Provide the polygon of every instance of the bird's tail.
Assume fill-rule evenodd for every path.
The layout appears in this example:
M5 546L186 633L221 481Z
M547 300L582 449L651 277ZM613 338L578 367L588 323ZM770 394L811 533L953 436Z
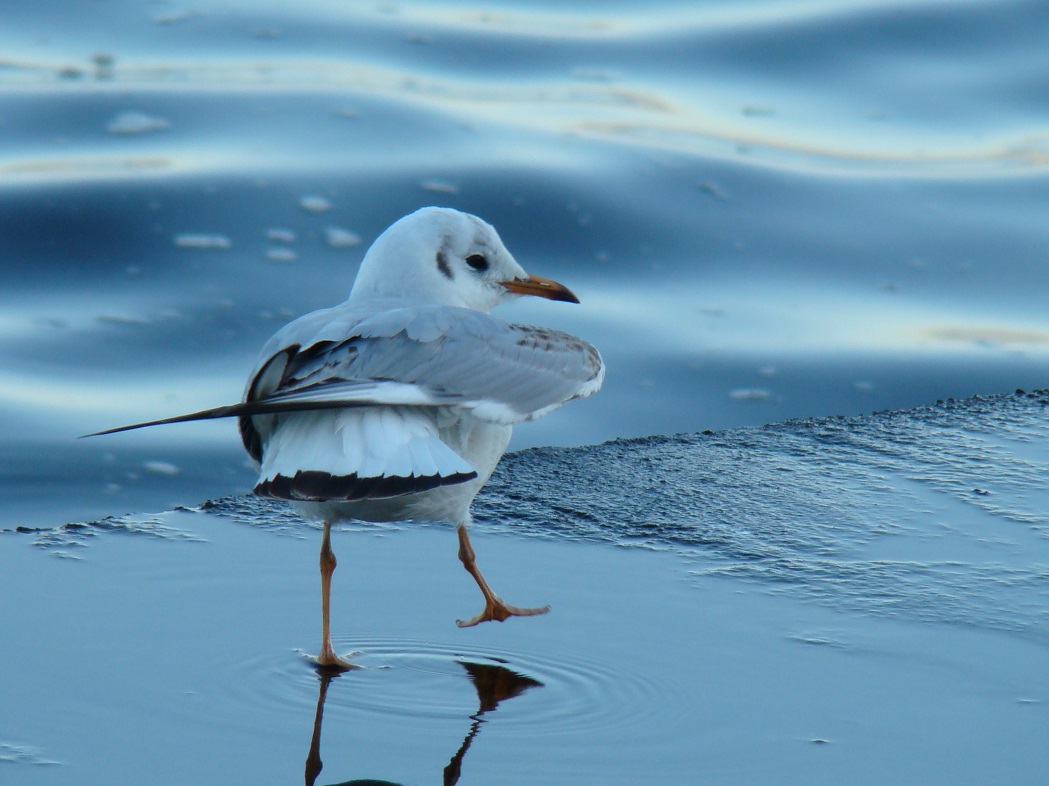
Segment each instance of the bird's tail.
M359 407L350 409L298 412L281 415L273 431L264 440L260 474L255 494L291 500L355 500L388 498L468 481L478 477L475 468L440 439L432 412L412 407Z

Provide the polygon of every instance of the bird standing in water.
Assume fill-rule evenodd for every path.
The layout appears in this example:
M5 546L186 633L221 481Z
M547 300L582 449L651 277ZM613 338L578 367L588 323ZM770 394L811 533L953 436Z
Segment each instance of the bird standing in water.
M508 252L494 228L477 217L451 209L427 207L400 219L379 236L365 255L348 299L338 306L310 313L285 326L266 344L240 404L106 431L102 434L161 424L220 417L238 417L243 444L260 469L255 494L289 501L303 514L324 523L320 560L322 596L322 645L316 664L335 669L353 668L332 647L329 621L331 578L337 563L330 542L331 524L344 520L391 521L409 520L448 521L457 525L460 559L484 595L484 608L476 617L456 623L464 628L481 622L547 613L549 607L521 608L504 603L490 588L477 565L468 534L471 502L493 471L508 444L513 423L539 418L569 401L591 395L603 384L604 368L598 350L579 338L551 329L506 323L487 314L495 305L524 295L575 303L579 300L560 283L527 274Z

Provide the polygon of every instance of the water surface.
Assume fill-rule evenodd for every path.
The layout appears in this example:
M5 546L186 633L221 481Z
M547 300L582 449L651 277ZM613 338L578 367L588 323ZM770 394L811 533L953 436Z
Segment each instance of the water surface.
M1025 397L869 418L869 412L929 406L938 400L1045 388L1049 349L1047 225L1049 10L1042 2L763 1L551 4L367 3L16 2L5 5L0 37L0 581L4 630L0 777L33 783L284 781L304 777L324 687L320 783L369 778L416 784L460 773L462 782L1044 782L1046 598L1044 410ZM280 510L227 502L225 513L172 510L245 493L254 481L231 423L206 423L77 442L79 433L236 401L260 345L288 319L344 298L368 243L397 217L429 203L469 210L492 222L527 270L568 283L583 304L513 303L502 316L572 330L600 347L610 370L601 394L515 431L513 448L556 447L513 455L478 506L484 558L512 602L554 604L552 616L460 633L450 624L476 604L444 530L391 528L338 533L338 643L374 667L322 684L295 650L315 646L317 531ZM764 424L866 412L860 421ZM645 441L558 452L621 437ZM109 525L61 529L113 515Z
M545 448L512 455L479 501L478 556L500 593L516 603L553 605L550 615L460 631L453 622L481 602L457 561L450 527L359 524L338 528L333 620L336 648L365 668L328 680L304 658L317 644L316 528L271 502L235 496L195 509L2 535L0 568L19 593L0 613L13 646L2 650L0 698L8 711L0 763L27 783L101 783L150 782L297 781L339 782L364 777L399 783L636 783L640 781L742 783L1041 782L1046 774L1049 620L1047 394L971 400L878 417L820 420L710 434L616 442L589 448Z

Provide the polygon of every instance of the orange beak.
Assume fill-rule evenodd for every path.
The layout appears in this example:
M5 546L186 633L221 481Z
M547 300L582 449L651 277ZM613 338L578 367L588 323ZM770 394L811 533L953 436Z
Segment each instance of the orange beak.
M580 303L579 299L565 286L552 280L530 275L526 278L501 282L506 289L516 294L536 296L552 300L574 303Z

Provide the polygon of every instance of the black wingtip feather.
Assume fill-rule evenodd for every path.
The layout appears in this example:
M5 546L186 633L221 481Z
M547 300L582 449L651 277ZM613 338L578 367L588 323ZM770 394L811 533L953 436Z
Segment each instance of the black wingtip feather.
M359 477L355 474L338 476L321 471L299 471L292 477L281 475L262 481L254 487L254 493L259 496L295 501L354 501L389 498L427 491L442 486L460 484L476 478L477 472L457 473L451 475Z
M345 408L360 406L366 406L367 402L351 401L343 401L336 399L313 401L283 401L278 398L247 401L188 414L119 427L83 435L79 438L109 435L154 426L233 417L247 417L257 415Z
M77 437L84 438L114 434L153 426L188 422L211 419L218 419L240 415L252 407L252 402L245 402L162 419L118 427L88 434Z

